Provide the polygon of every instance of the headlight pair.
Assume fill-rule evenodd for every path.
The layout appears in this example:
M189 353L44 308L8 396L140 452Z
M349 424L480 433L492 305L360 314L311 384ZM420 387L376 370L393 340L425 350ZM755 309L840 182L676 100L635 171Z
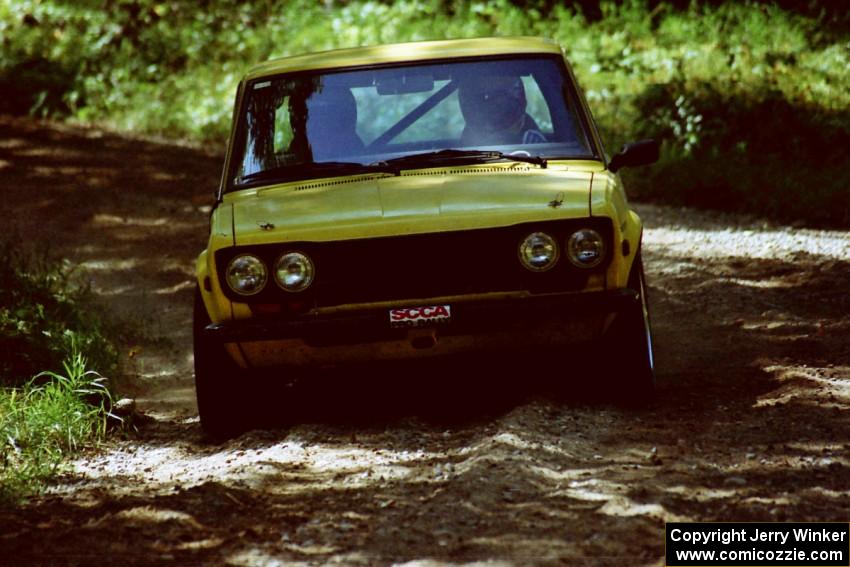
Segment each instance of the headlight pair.
M226 280L228 285L235 293L245 296L251 296L263 291L268 279L268 270L265 263L259 258L251 254L240 254L232 259L228 264L226 270ZM288 292L299 292L308 288L314 279L315 269L313 264L309 257L300 252L288 252L279 257L275 264L274 278L279 287Z
M529 234L519 245L519 256L522 263L527 269L537 272L547 271L556 264L560 256L560 248L556 239L545 232L536 232ZM565 246L567 257L573 265L582 268L592 268L598 266L603 260L605 256L605 244L603 239L597 231L585 228L573 232L566 240Z

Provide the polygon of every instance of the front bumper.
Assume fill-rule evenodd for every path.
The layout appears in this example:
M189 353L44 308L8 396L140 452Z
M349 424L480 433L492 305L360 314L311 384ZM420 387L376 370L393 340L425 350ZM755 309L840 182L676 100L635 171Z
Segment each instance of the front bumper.
M208 325L203 331L205 339L219 344L288 341L296 340L305 346L316 349L386 342L410 341L411 336L421 336L423 332L431 332L440 339L467 336L485 337L489 335L546 332L550 335L553 328L560 335L571 328L581 336L560 338L564 340L592 339L601 335L613 315L634 304L639 300L638 292L631 289L621 289L612 291L552 294L494 299L481 299L451 302L451 321L426 327L412 328L390 327L389 308L385 307L302 316L290 319L276 318L255 318ZM426 305L440 305L448 302L438 299L403 304L398 306L411 307Z

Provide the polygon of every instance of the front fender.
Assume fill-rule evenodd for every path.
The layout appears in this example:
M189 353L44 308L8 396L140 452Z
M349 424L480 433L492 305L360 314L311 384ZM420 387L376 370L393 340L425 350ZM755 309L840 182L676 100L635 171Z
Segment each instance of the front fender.
M201 296L211 323L221 323L232 319L232 305L221 290L215 264L211 259L208 251L204 250L198 257L196 261L196 277Z
M594 173L591 186L589 207L592 216L602 216L611 218L614 231L612 260L606 275L606 289L626 288L632 266L640 249L643 226L642 221L635 211L629 209L620 177L608 171Z

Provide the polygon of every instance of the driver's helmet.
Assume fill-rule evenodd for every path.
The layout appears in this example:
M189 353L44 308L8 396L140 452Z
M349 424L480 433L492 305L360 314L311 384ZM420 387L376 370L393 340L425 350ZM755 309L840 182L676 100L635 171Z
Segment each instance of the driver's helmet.
M363 150L363 144L356 132L357 118L357 110L355 98L349 89L331 86L312 94L306 101L307 113L307 137L316 161L331 159L339 156L355 154Z
M461 80L458 91L460 107L468 129L484 132L497 132L508 129L517 124L525 114L526 104L526 98L522 80L516 76L484 76Z

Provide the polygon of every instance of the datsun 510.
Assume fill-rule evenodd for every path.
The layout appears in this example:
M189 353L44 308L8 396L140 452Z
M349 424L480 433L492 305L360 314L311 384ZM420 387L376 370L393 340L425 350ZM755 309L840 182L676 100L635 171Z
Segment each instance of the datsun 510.
M241 427L240 396L258 375L286 377L297 369L362 361L433 357L473 350L543 349L584 340L604 348L594 380L607 380L623 398L647 399L655 383L650 326L641 256L642 221L628 204L618 169L657 161L659 145L651 139L630 143L612 157L607 156L587 104L560 46L537 38L492 38L425 42L338 50L272 60L252 68L238 85L232 129L206 247L197 260L197 288L194 313L194 348L197 402L203 428L211 435L228 435Z

